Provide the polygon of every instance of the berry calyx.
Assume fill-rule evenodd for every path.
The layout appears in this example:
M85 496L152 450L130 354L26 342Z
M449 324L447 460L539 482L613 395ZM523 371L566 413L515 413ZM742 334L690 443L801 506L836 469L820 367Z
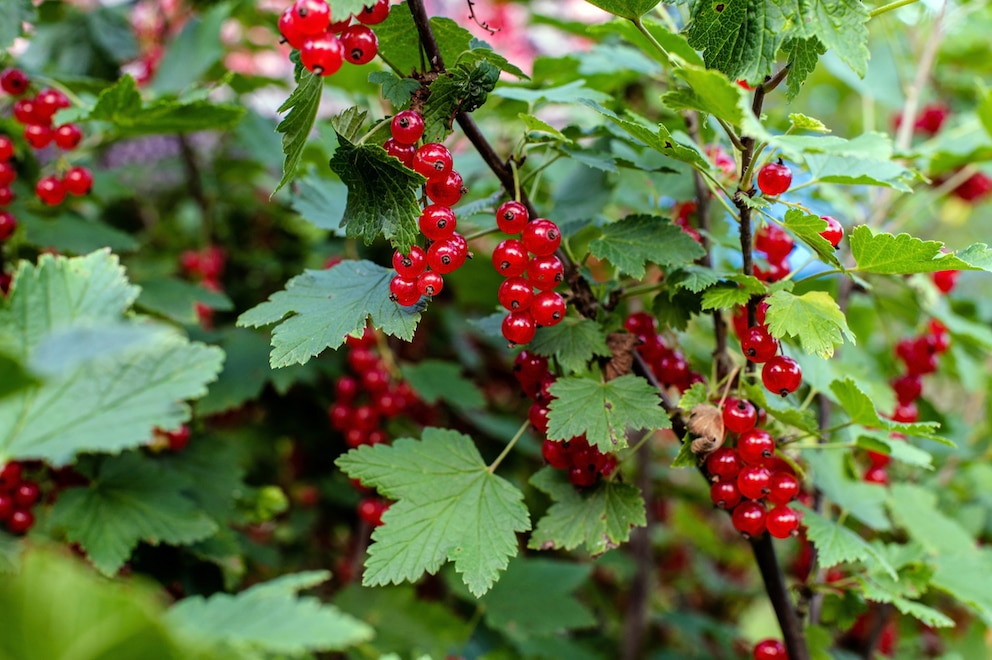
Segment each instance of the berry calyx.
M360 22L366 25L374 25L383 22L388 16L390 9L389 0L377 0L374 4L366 6L358 13L354 17Z
M63 183L59 178L53 175L40 178L35 189L37 197L46 205L54 206L60 204L64 200L66 193Z
M412 164L412 169L423 176L429 181L444 177L451 171L453 160L449 150L444 145L437 143L426 143L415 152Z
M544 291L534 296L533 301L528 308L536 323L541 326L554 326L561 322L566 313L566 304L562 296L556 292L552 291Z
M734 433L744 433L754 428L757 421L757 411L753 404L746 400L731 397L726 400L722 413L722 418L726 429Z
M780 162L776 163L768 163L758 172L757 181L757 185L763 194L771 196L777 196L787 191L791 184L792 178L792 173L789 167Z
M505 202L497 209L496 214L497 225L502 232L512 235L521 233L528 224L529 220L529 213L524 205L514 200Z
M93 185L93 178L92 174L88 168L81 166L75 166L67 170L63 178L62 182L66 192L74 196L80 196L88 194L91 190Z
M340 40L336 35L324 33L323 35L306 40L300 50L301 61L304 67L316 75L327 76L337 72L342 65L344 57L344 50Z
M766 511L765 507L760 502L750 501L743 501L735 507L731 515L731 519L735 529L746 537L757 537L765 531Z
M798 513L794 510L787 506L777 506L767 513L765 523L769 534L775 538L784 539L797 533L800 521Z
M564 270L562 262L555 255L549 256L541 256L531 259L527 265L527 279L533 283L534 287L543 291L549 291L557 287L564 280Z
M378 53L378 40L374 32L365 25L354 25L342 31L339 37L344 50L344 58L353 65L363 65L372 61Z
M821 219L827 222L827 228L820 232L820 235L831 244L834 248L838 247L844 235L844 229L840 222L831 216L821 216Z
M531 303L534 299L533 289L531 283L525 279L520 277L512 277L505 280L500 286L498 292L498 300L503 307L510 311L524 310L530 307Z
M512 344L520 345L529 343L534 337L537 325L535 321L527 310L510 312L504 319L501 327L504 338Z
M290 9L294 20L295 26L299 33L308 36L319 36L326 32L331 20L331 8L325 0L296 0Z
M401 277L408 279L414 279L424 272L427 266L426 252L421 247L414 245L406 255L398 250L394 252L392 263L394 268Z
M774 357L778 353L779 347L779 342L769 332L766 326L753 326L747 330L742 338L741 347L744 354L747 359L752 362L759 363L766 362Z
M522 275L528 270L529 256L522 242L516 239L506 239L497 245L492 254L492 262L496 270L503 276L508 278Z
M391 134L393 138L397 143L405 145L414 145L422 137L424 130L424 121L422 116L418 112L411 110L405 110L396 114L393 118L390 125Z

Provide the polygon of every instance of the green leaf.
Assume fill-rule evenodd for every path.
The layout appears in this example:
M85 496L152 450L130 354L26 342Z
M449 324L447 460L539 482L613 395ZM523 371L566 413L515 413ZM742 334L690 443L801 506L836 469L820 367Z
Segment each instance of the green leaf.
M606 338L601 326L593 320L574 316L566 316L560 323L554 326L539 328L534 338L527 346L528 350L547 357L555 357L561 366L570 372L581 371L585 369L589 361L596 357L608 357L612 354L606 344Z
M806 214L797 209L788 209L785 214L783 226L795 235L817 254L821 260L837 268L842 267L836 255L836 249L819 233L826 229L826 221L814 214Z
M676 160L687 163L700 170L711 170L712 166L708 159L695 148L682 144L675 139L664 125L658 124L651 126L647 120L627 110L622 117L598 104L593 100L586 99L583 103L598 112L619 127L629 135L646 146Z
M6 397L33 386L38 386L40 382L37 377L26 370L23 364L12 356L0 353L0 399Z
M830 385L830 390L837 401L849 415L853 423L873 428L879 428L892 432L898 432L907 435L925 438L947 444L952 443L934 434L940 424L932 422L901 423L882 418L878 413L873 401L865 392L861 390L852 378L847 378L843 380L834 380Z
M681 268L669 274L668 280L671 284L690 291L694 293L700 293L715 284L719 281L719 276L714 269L693 264Z
M771 397L765 396L768 392L760 382L743 382L742 386L748 399L757 407L765 410L769 416L789 427L793 427L812 434L819 432L816 416L811 408L800 410L788 404L788 402L777 396Z
M69 541L80 544L96 568L105 575L114 575L126 561L139 541L180 545L204 539L218 530L217 525L198 508L182 491L194 485L175 474L166 472L151 459L135 453L126 453L116 457L106 457L92 473L83 467L82 472L92 480L89 487L68 489L62 492L52 510L52 524L64 528Z
M891 527L883 505L888 498L888 491L885 487L852 478L845 469L844 458L839 452L812 451L804 452L804 457L814 477L814 482L828 499L868 526L879 531L888 531Z
M555 141L567 143L572 143L573 141L549 124L531 114L519 113L518 116L523 122L528 132L534 132L547 134L551 136Z
M828 519L802 505L795 505L796 509L801 510L808 540L817 548L817 562L820 567L827 568L845 562L862 561L872 567L883 570L894 578L898 577L896 572L882 554L860 536L846 527Z
M914 617L926 625L934 627L953 627L955 624L953 620L936 610L916 601L910 600L877 581L872 579L858 579L864 598L869 601L893 604L897 610L903 614Z
M786 82L787 84L786 97L788 101L792 101L800 92L808 77L815 68L820 56L826 53L826 49L816 36L804 39L798 38L792 38L785 41L781 49L786 55L789 66Z
M375 71L369 74L368 82L381 85L381 96L397 108L402 108L409 104L413 94L420 88L421 84L413 78L401 78L391 71Z
M945 592L968 606L980 616L986 626L992 625L992 560L992 553L969 546L958 553L942 554L936 558L936 569L931 582L932 586Z
M671 463L670 467L674 468L695 467L699 466L699 459L695 453L691 449L692 441L683 440L680 445L678 453Z
M831 133L830 129L826 127L824 123L817 119L800 113L789 113L790 126L798 130L803 130L824 133Z
M334 178L318 176L314 171L310 171L295 182L291 203L292 207L305 219L320 229L329 230L339 235L343 234L341 228L348 197L347 187L340 181Z
M377 585L417 580L425 571L434 574L446 561L452 561L471 592L478 597L490 589L517 551L516 533L530 530L530 520L520 492L508 482L490 472L471 439L455 431L427 428L420 441L409 438L398 439L393 445L363 446L340 457L335 463L351 477L377 488L382 495L396 501L383 516L383 525L374 530L362 584Z
M592 627L596 621L589 609L576 599L572 593L587 581L592 567L550 559L517 557L511 561L500 581L478 602L484 609L486 622L492 628L503 631L511 638L522 638L551 635L565 630Z
M706 384L697 382L682 393L678 403L678 408L688 414L697 405L706 403L710 403L710 397Z
M200 285L182 280L167 278L158 278L140 282L141 292L135 304L139 307L183 324L193 324L197 322L196 305L199 303L216 310L229 311L233 309L233 303L224 293L209 290Z
M784 28L785 20L781 9L776 3L753 0L729 0L722 2L711 2L698 0L692 4L689 23L683 31L690 46L702 52L706 67L720 71L733 80L742 79L758 83L771 72L776 60L776 56L785 34Z
M658 0L586 0L591 4L622 18L626 18L632 20L637 19L647 13L658 4Z
M767 290L765 285L755 277L742 275L729 278L733 281L712 287L705 291L702 298L702 309L731 309L737 306L746 304L753 296L765 294Z
M582 545L591 555L599 555L627 541L633 527L646 525L644 502L639 490L634 486L614 481L603 481L594 488L578 492L561 472L545 466L531 477L530 483L551 497L554 503L537 524L528 544L529 548L542 550L559 549L572 550Z
M975 109L976 114L987 135L992 136L992 92L982 84L978 84L977 93L978 103Z
M827 292L813 291L798 296L786 291L778 291L766 299L768 305L766 321L770 334L778 339L787 336L796 337L805 352L827 359L833 356L835 346L842 344L845 338L853 344L856 340L847 325L846 319L838 304Z
M24 23L34 23L36 10L31 0L0 0L0 16L4 17L0 24L0 48L5 49L12 44L14 40L22 35L23 31L22 27Z
M374 27L379 43L378 52L380 56L402 75L407 75L421 68L421 51L418 33L407 3L392 6L386 21ZM472 34L450 18L431 17L430 24L444 62L446 66L453 67L461 53L470 49Z
M686 265L705 254L705 249L678 226L671 223L668 219L657 216L641 215L632 215L603 227L601 236L590 243L590 251L596 257L610 261L616 268L618 274L622 272L641 279L646 272L645 263L651 263L666 267Z
M550 87L540 87L533 89L522 86L501 85L492 93L496 96L507 99L521 101L536 106L548 103L573 104L579 102L606 102L612 99L609 95L586 86L586 81L582 78L560 86Z
M853 185L870 185L887 187L906 192L913 191L909 185L915 177L912 171L893 161L863 159L825 154L810 153L805 155L805 160L813 179L820 182Z
M858 0L806 0L809 2L800 2L801 14L795 18L809 23L809 28L826 48L831 50L859 76L863 78L866 74L869 57L867 24L869 17L867 8Z
M314 125L320 104L324 81L324 77L312 74L305 69L301 69L297 87L279 108L278 112L287 113L276 129L282 136L282 145L285 156L282 178L272 194L273 195L295 177L304 149Z
M183 400L202 396L219 371L224 354L218 349L191 343L167 325L129 319L129 309L137 294L137 288L128 283L116 257L105 250L84 257L70 258L42 255L37 265L21 262L10 296L0 303L0 326L9 332L0 336L0 353L8 354L46 376L44 383L0 400L0 463L13 459L43 459L56 466L68 464L78 452L115 452L147 443L154 427L175 428L190 414ZM109 337L126 337L127 341L115 345Z
M689 87L675 90L663 95L662 100L671 110L696 110L712 115L734 126L740 125L743 119L743 110L749 102L747 92L718 71L690 65L674 69L673 74L687 83Z
M393 247L405 253L419 236L418 219L421 211L418 201L419 190L425 178L405 167L398 159L387 154L381 146L369 144L354 144L338 133L339 145L331 159L330 166L348 188L347 203L342 221L349 237L362 239L369 245L380 235L390 240Z
M887 455L906 464L933 470L933 456L928 452L913 445L906 441L893 438L892 432L882 431L861 431L856 441L858 447Z
M347 335L360 332L370 318L373 325L387 334L409 341L413 336L421 314L411 308L404 308L389 300L389 283L395 272L365 260L342 262L329 269L318 271L308 270L288 282L285 289L272 295L269 300L242 314L236 323L243 327L256 327L276 323L272 338L271 366L275 368L293 364L303 364L326 348L335 349L343 344Z
M244 658L247 654L261 653L298 655L311 651L338 651L369 640L373 637L373 628L312 596L299 596L296 592L328 580L330 574L324 571L314 571L309 573L293 574L258 584L236 595L218 593L207 598L195 596L180 601L166 613L166 623L183 635L205 646L211 645L236 651Z
M888 502L894 521L908 533L910 537L932 553L957 555L975 546L975 539L960 523L944 514L937 506L937 493L920 485L908 483L894 483L891 487L891 496Z
M864 273L897 274L926 273L944 270L973 270L973 266L952 254L940 254L943 243L939 241L927 241L902 233L895 236L889 233L877 233L866 225L855 227L849 238L853 257L857 263L858 271Z
M139 246L138 241L131 235L108 225L94 218L83 218L71 211L63 212L52 218L46 218L26 210L18 213L17 220L24 227L27 241L35 245L49 246L63 253L86 254L104 248L109 248L117 253L135 251Z
M229 19L234 3L218 2L198 15L194 15L185 23L179 36L166 47L164 55L150 85L155 91L178 93L204 77L212 67L220 61L226 52L223 41L219 37L224 23Z
M549 423L547 437L553 440L568 440L574 437L585 435L590 445L595 445L605 452L610 452L627 446L626 429L640 429L653 430L670 428L671 423L667 414L662 407L657 390L642 378L628 374L604 383L585 378L573 377L559 379L548 389L555 398L549 405Z
M466 61L474 61L478 59L482 59L499 69L512 75L522 80L529 80L530 78L518 67L510 62L503 56L495 52L489 44L479 39L473 37L470 42L470 50L461 53L454 64L459 65Z
M424 141L441 142L452 132L452 123L456 115L461 112L470 112L482 106L499 79L500 70L485 59L484 51L471 51L468 57L462 57L461 62L431 83L430 88L430 95L424 105L423 114L425 124Z
M955 253L955 256L976 269L988 272L992 272L992 249L986 243L977 243Z
M485 397L475 384L461 375L463 367L456 363L437 360L425 360L415 364L406 364L401 367L404 379L424 402L432 404L442 399L453 406L462 410L480 409L485 407Z

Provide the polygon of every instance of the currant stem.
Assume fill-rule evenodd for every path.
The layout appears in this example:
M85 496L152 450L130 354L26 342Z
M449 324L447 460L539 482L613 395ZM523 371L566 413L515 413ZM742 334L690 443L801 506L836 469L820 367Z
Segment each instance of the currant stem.
M495 233L500 232L499 227L493 227L484 229L463 236L466 241L471 241L478 238Z
M494 474L500 464L510 452L525 432L530 426L530 421L526 420L521 426L513 437L502 451L486 469L490 474Z
M895 0L895 1L876 8L868 12L869 19L905 6L918 2L920 0Z

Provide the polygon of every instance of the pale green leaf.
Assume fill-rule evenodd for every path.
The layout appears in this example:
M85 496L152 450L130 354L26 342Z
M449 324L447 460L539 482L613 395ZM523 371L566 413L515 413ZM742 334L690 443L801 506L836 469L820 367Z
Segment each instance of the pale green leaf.
M933 470L933 457L930 453L911 444L905 440L894 438L892 433L887 431L874 431L867 430L860 431L856 443L858 447L887 455L906 464Z
M873 567L883 570L895 579L896 573L885 557L860 536L850 529L819 514L801 505L795 505L795 509L802 510L803 522L808 540L813 544L817 551L817 562L820 567L828 568L844 562L861 561Z
M690 291L694 293L700 293L719 281L719 276L714 269L703 266L692 264L679 269L669 274L668 280L671 284Z
M583 370L594 357L608 357L611 353L606 344L606 338L602 327L593 320L574 316L567 316L555 326L543 327L538 329L534 339L528 344L527 349L537 354L556 358L561 366L571 372Z
M908 483L894 483L891 487L891 496L888 502L894 521L908 533L910 537L929 551L936 554L959 554L968 549L974 547L975 539L960 523L943 513L937 506L937 493L920 485Z
M795 19L808 22L808 29L812 31L827 49L831 50L859 76L863 78L866 74L869 57L867 24L869 17L867 8L858 0L808 0L799 4L805 11Z
M712 165L703 154L691 146L685 145L677 141L663 124L650 125L649 121L627 110L623 118L593 101L585 100L584 104L595 110L608 119L637 141L652 149L672 158L689 164L700 170L712 170Z
M702 298L702 309L731 309L737 306L746 304L753 296L765 294L767 290L765 285L755 277L742 275L729 278L733 281L713 286L705 291Z
M832 503L875 530L884 531L892 528L884 507L889 491L881 485L865 482L848 474L843 457L839 452L809 450L803 454L804 458L813 476L815 484Z
M855 227L850 236L851 250L859 271L863 273L898 274L926 273L944 270L969 270L974 269L969 263L951 254L940 254L943 244L939 241L925 241L905 233L894 235L887 233L876 233L866 225Z
M698 467L700 459L691 449L692 442L688 438L681 442L678 453L671 463L670 467L675 468L694 467Z
M898 432L907 435L925 438L948 444L952 443L934 434L939 427L939 423L931 422L899 423L880 417L873 401L857 384L851 377L843 380L834 380L830 385L830 390L836 400L850 417L853 423L872 428L879 428L892 432Z
M141 292L135 304L138 307L184 324L195 324L198 319L196 309L199 303L216 310L229 311L233 309L233 303L224 293L210 290L202 286L183 280L168 278L158 278L140 282Z
M437 360L425 360L414 364L404 364L401 368L404 379L424 402L432 404L442 400L461 410L481 409L485 407L486 399L476 384L462 376L462 367L456 363Z
M527 131L534 133L540 133L548 135L555 141L566 143L572 143L572 140L563 134L557 129L546 122L530 114L524 113L519 113L518 117L522 120Z
M718 70L689 65L674 69L673 74L688 84L688 88L682 88L669 92L662 97L662 101L672 110L695 110L712 115L734 126L740 125L743 119L743 108L749 103L747 91L730 80Z
M329 230L339 235L343 235L341 228L348 199L348 190L345 184L334 178L320 176L309 170L305 175L299 177L292 188L291 206L305 219L320 229Z
M602 227L601 236L590 243L590 251L596 257L607 260L614 265L618 273L625 273L637 278L643 277L646 271L646 264L656 264L663 267L684 266L704 255L706 250L678 226L671 223L667 218L645 215L632 215Z
M800 295L795 295L786 291L777 291L766 299L768 305L766 321L770 334L778 339L788 336L797 339L804 351L825 359L830 358L834 353L835 347L843 343L845 338L853 344L856 340L847 325L846 319L838 304L827 292L813 291Z
M956 257L965 262L974 268L988 272L992 272L992 249L986 243L976 243L955 253Z
M858 579L864 599L875 602L890 603L900 612L917 619L926 625L934 627L951 627L955 625L954 621L937 610L905 597L888 589L875 580L869 579Z
M815 132L830 133L831 131L823 122L813 117L810 117L801 113L791 113L788 115L791 126L798 130L805 130Z
M968 606L980 616L986 626L992 625L992 553L985 549L980 550L969 546L958 553L949 553L938 556L935 561L936 569L931 582L932 586L946 593Z
M697 405L706 403L710 403L710 398L706 383L696 382L682 393L678 403L678 408L687 414Z

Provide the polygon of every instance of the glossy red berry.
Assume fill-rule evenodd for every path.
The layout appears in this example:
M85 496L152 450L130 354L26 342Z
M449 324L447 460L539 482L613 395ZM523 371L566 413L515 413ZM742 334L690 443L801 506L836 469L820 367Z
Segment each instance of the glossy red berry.
M528 308L534 298L533 287L529 281L520 277L512 277L503 281L498 290L498 299L501 305L509 311L524 310Z
M917 339L903 339L896 344L896 355L905 362L908 374L916 376L929 374L935 372L937 368L937 360L935 347L931 345L926 337L921 337Z
M191 428L187 425L183 424L180 428L173 431L165 431L165 437L169 446L170 451L177 452L181 451L188 446L191 436Z
M729 481L717 481L711 485L710 494L712 503L719 508L728 510L732 509L738 505L742 498L741 494L735 482L731 480Z
M21 464L16 462L9 462L0 469L0 491L11 491L17 487L22 481L23 471Z
M896 422L905 423L913 423L918 421L919 414L916 404L912 402L897 405L892 414L892 420Z
M510 200L502 204L496 211L496 218L499 229L505 233L513 235L521 233L528 224L529 220L529 213L524 205L514 200Z
M788 660L788 654L785 646L781 641L772 639L766 639L757 643L753 650L753 660Z
M735 529L747 537L757 537L765 531L766 509L762 503L754 501L743 501L733 509L731 517Z
M512 344L521 345L529 343L534 337L537 325L533 318L528 311L515 311L507 314L502 323L502 333L505 339Z
M767 224L758 229L755 238L755 248L765 253L770 263L780 263L786 259L794 248L794 241L785 230L773 224Z
M429 181L440 178L446 177L451 170L453 161L450 151L444 145L437 143L428 143L417 149L413 158L412 169L423 176Z
M797 390L802 382L802 370L796 361L789 357L780 355L772 358L765 363L762 369L762 382L769 391L785 396Z
M363 65L372 61L378 53L378 41L374 32L364 25L354 25L341 32L340 38L344 51L345 59L353 65Z
M745 463L762 465L768 459L774 455L776 444L771 435L763 429L754 428L740 435L737 444L738 454Z
M0 186L9 186L17 179L17 172L14 166L8 162L0 162Z
M300 50L301 61L304 67L316 75L327 76L337 72L343 64L344 50L340 40L336 35L326 33L306 40Z
M4 186L0 188L0 206L7 206L11 204L14 200L16 196L12 189L8 187Z
M300 33L309 36L318 36L324 34L330 25L331 17L330 5L324 0L296 0L291 8L296 28Z
M377 0L374 4L366 6L358 13L354 17L360 22L367 25L374 25L383 22L388 16L390 9L390 4L389 0Z
M564 318L566 314L566 304L562 296L556 292L552 291L544 291L535 295L531 304L529 310L536 323L541 326L554 326L561 322Z
M361 519L369 525L375 527L382 525L383 523L382 517L389 508L390 504L383 500L376 498L366 498L361 500L358 506L358 514Z
M81 166L75 166L67 170L62 181L64 187L67 193L76 196L80 196L88 194L91 190L93 185L93 178L92 174L88 168Z
M37 150L45 148L52 142L54 135L53 131L49 126L41 124L27 124L24 128L24 137L26 142L33 148Z
M427 196L435 203L447 206L453 206L459 202L463 194L464 189L462 176L456 171L452 169L445 176L432 179L427 182L426 189Z
M408 168L412 168L413 159L416 149L414 145L401 144L393 138L389 138L384 142L383 147L388 154L396 158Z
M542 444L542 455L546 462L552 467L560 470L569 468L571 465L571 458L566 443L546 439Z
M7 527L10 532L14 534L23 534L27 532L33 527L35 520L33 515L30 511L23 509L16 509L10 516L7 521Z
M922 381L919 375L914 375L906 374L893 380L891 384L899 404L906 404L911 403L921 396L922 392Z
M883 485L887 485L889 482L888 472L884 466L871 466L865 473L863 478L865 482Z
M403 110L395 115L391 122L390 128L392 137L397 143L405 145L414 145L423 135L425 125L421 114L412 110Z
M522 242L516 239L506 239L497 245L492 254L492 262L496 270L503 276L508 278L522 275L527 271L529 262L529 255Z
M798 513L794 510L787 506L777 506L767 513L765 522L767 530L772 537L782 539L787 538L797 533L800 521Z
M71 104L65 94L55 89L47 88L38 93L34 101L34 107L35 115L45 123L50 122L51 118L58 110L68 108Z
M454 212L446 205L432 204L425 207L420 216L418 222L421 232L429 239L433 241L443 240L451 236L456 231L457 221Z
M555 253L561 242L561 234L557 224L552 221L542 218L538 218L528 223L523 230L521 239L528 251L538 256L549 256Z
M550 256L540 256L532 258L527 265L527 279L531 281L535 288L544 291L549 291L557 287L564 280L564 272L563 265L557 256L552 255Z
M62 124L56 128L54 132L54 142L61 150L73 150L82 142L83 135L81 130L76 124Z
M932 274L932 278L935 285L942 293L949 293L955 287L957 279L961 271L949 270L937 271Z
M13 115L16 121L25 125L39 123L45 123L44 119L36 114L34 101L31 99L22 99L15 102L13 106Z
M427 266L426 252L421 247L414 245L406 255L398 250L393 253L392 264L398 275L407 279L414 279L424 272Z
M0 162L6 162L13 158L15 151L13 141L6 135L0 134Z
M737 476L737 486L743 496L749 499L756 500L764 498L770 490L771 471L761 465L745 465L741 469Z
M335 384L335 398L338 403L348 403L354 400L359 392L359 384L357 379L351 376L345 375L338 379Z
M747 308L744 306L740 306L735 309L733 317L733 323L735 332L739 338L743 338L748 328ZM765 325L768 305L766 301L762 301L757 305L755 313L756 317L755 322L756 325Z
M339 401L331 406L328 410L328 415L332 428L338 431L345 432L351 425L352 413L353 409L349 402L343 401Z
M779 342L769 332L767 326L753 326L746 331L742 339L741 345L742 351L747 359L752 362L759 363L766 362L774 357L779 352Z
M451 236L434 242L427 251L428 264L431 269L441 274L448 274L461 267L467 258L467 245L462 237L456 233Z
M296 17L291 5L281 14L278 23L278 29L284 40L294 49L301 49L304 44L307 40L308 36L299 30Z
M800 484L796 476L788 472L782 471L774 471L771 476L767 498L773 505L785 505L792 501L800 493Z
M782 194L790 187L792 179L792 173L788 166L781 163L770 163L761 168L757 177L757 185L764 195L775 196Z
M390 292L390 299L402 306L409 306L414 304L419 301L421 295L418 289L416 279L409 279L396 275L390 282L389 288Z
M753 404L746 400L730 397L725 402L722 412L722 418L726 429L731 432L736 433L744 433L754 428L757 421L757 411Z
M420 275L417 279L417 283L418 291L423 295L430 297L436 296L442 291L444 282L441 273L433 271L428 271Z
M35 505L39 501L41 492L38 484L32 481L22 481L12 493L15 505L19 508L29 508Z
M831 216L821 216L821 219L827 222L827 227L819 234L835 248L838 247L844 235L844 229L840 222Z
M528 412L528 419L532 426L541 434L547 434L549 419L548 420L549 408L541 402L533 402Z
M15 507L14 501L12 496L6 492L0 491L0 522L3 522L7 521L14 511Z
M0 86L4 91L13 96L20 96L26 92L30 84L28 77L20 70L11 68L4 71L0 77Z
M54 206L60 204L64 200L66 193L63 183L59 178L53 175L40 178L35 187L37 197L45 204Z
M709 454L706 460L705 467L707 473L713 481L731 481L735 480L739 473L742 466L742 463L736 450L726 447L721 447Z

